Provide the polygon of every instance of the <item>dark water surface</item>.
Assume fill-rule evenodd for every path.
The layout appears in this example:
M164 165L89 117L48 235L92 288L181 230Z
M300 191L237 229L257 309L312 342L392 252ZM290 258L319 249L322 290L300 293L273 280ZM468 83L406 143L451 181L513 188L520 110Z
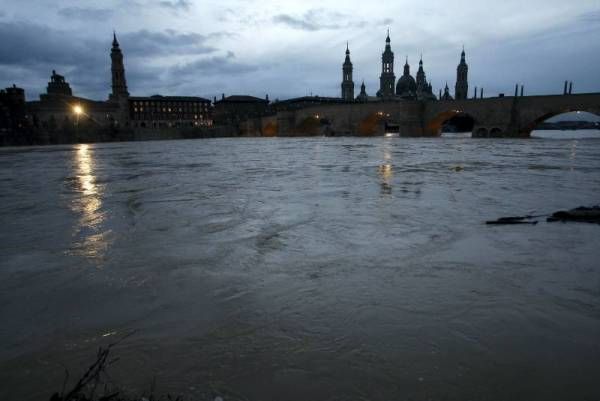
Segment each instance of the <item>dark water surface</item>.
M135 329L137 333L113 350L121 360L110 368L112 377L130 391L148 390L155 377L157 391L200 397L220 393L227 399L273 400L600 400L600 226L591 224L547 224L493 227L482 224L486 219L556 210L600 203L600 139L475 140L467 138L409 139L314 138L310 139L226 139L0 149L0 400L43 400L61 387L66 366L73 378L92 362L97 348Z

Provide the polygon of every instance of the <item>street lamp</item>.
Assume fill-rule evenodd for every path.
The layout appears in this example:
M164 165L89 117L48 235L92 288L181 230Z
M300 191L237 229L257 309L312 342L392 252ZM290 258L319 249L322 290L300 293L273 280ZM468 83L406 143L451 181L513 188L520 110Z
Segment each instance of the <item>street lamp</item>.
M84 112L84 111L81 105L77 104L73 106L73 111L76 117L75 126L75 132L76 140L79 141L79 121L80 117Z
M83 114L83 109L80 104L79 106L78 104L73 107L73 112L75 113L76 117L76 124L78 127L79 123L79 119L81 114Z

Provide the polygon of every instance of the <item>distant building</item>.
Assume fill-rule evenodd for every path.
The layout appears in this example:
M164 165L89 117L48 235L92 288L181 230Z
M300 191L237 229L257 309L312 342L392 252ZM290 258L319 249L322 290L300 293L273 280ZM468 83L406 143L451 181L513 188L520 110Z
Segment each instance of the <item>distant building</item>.
M207 127L212 126L212 109L210 100L199 97L167 96L154 95L149 97L129 97L129 108L130 124L135 128L193 127L197 127L202 126Z
M463 47L461 55L461 59L459 64L457 68L457 78L455 88L455 100L462 100L467 99L468 95L468 66L465 59L465 52Z
M115 34L114 33L111 52L112 92L109 97L109 101L100 101L74 96L71 88L65 77L53 70L45 94L40 94L40 100L27 103L28 112L31 116L34 126L44 129L50 132L70 130L80 125L85 126L87 131L109 127L123 126L128 127L128 94L126 84L123 57ZM74 140L78 138L61 138L61 141L68 140Z
M342 99L348 102L354 101L354 84L352 76L353 72L353 66L350 59L350 53L349 48L347 43L346 55L344 64L343 65L343 78L341 86Z
M178 127L208 127L212 125L212 109L210 100L199 97L165 96L131 97L128 90L123 52L114 32L110 53L111 65L111 91L107 101L97 101L75 96L65 77L53 70L45 93L40 95L40 101L27 102L27 109L35 126L50 132L59 131L69 131L74 135L74 128L80 125L85 125L83 132L93 131L94 128L153 128ZM77 138L63 138L59 141L77 140Z
M55 70L53 70L50 80L47 86L47 95L41 95L45 97L48 96L72 96L72 91L70 86L68 82L66 82L65 77L61 75L57 74Z
M434 95L432 85L427 79L423 64L422 55L420 60L416 78L411 75L407 56L403 73L396 83L396 77L394 71L394 53L391 48L391 40L388 28L385 46L381 59L381 74L379 80L380 85L375 97L369 97L366 93L366 88L361 87L361 92L355 99L351 100L354 95L354 83L352 78L353 70L353 65L351 61L349 47L347 43L345 62L342 67L343 75L341 86L341 99L347 102L351 101L360 102L387 101L415 100L422 101L434 101L439 98ZM468 89L468 68L464 48L461 54L461 60L457 68L457 79L455 89L455 100L467 99ZM439 99L454 99L448 91L447 95L440 90Z
M116 125L121 112L119 103L92 100L72 95L72 91L64 76L58 74L53 70L45 93L40 95L40 100L27 102L27 112L31 117L33 125L51 131L74 127L76 123L86 124L90 128L97 128ZM80 107L82 111L81 115L77 115L75 107Z
M235 124L248 118L259 117L268 113L268 109L269 101L268 96L264 99L246 95L234 95L226 97L223 93L221 100L217 101L215 98L214 104L213 117L215 124Z
M394 53L391 46L390 32L389 31L385 40L385 48L381 56L381 75L379 78L379 88L376 98L371 98L366 94L366 90L361 90L361 94L354 100L360 102L395 100L436 100L431 84L427 82L422 57L419 63L419 69L416 80L410 73L410 66L408 63L408 56L404 65L404 72L396 84L396 76L394 73ZM342 98L348 102L351 88L353 96L354 84L352 81L352 64L350 61L350 51L346 45L346 60L343 67Z
M24 90L13 85L13 86L0 91L0 133L15 132L19 131L28 124L27 120L26 111L25 94Z

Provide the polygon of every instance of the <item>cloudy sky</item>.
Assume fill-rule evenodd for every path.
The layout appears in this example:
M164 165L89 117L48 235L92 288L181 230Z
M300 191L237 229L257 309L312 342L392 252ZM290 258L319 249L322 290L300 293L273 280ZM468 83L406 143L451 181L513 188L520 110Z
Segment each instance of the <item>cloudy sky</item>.
M415 71L422 52L428 78L436 91L447 82L453 87L462 44L466 47L470 86L484 87L486 94L512 93L516 82L524 84L527 94L559 93L566 79L574 81L575 92L600 91L600 0L507 0L499 1L451 0L395 1L319 0L284 1L264 0L24 0L3 2L0 14L0 87L16 84L26 89L29 100L44 92L52 68L66 76L77 95L100 99L107 98L110 87L110 47L114 28L124 51L129 91L135 95L194 95L212 98L221 94L249 94L261 97L268 93L272 99L307 95L338 96L346 41L350 41L356 86L364 79L369 95L377 92L381 58L387 27L391 29L392 48L396 56L396 76L400 74L406 55Z

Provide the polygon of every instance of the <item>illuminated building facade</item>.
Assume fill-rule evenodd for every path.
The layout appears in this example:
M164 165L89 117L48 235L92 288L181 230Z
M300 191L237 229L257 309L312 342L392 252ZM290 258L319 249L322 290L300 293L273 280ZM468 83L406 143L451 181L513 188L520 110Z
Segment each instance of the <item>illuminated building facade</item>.
M168 128L175 127L179 128L188 127L208 127L212 126L212 109L210 100L199 97L165 96L156 95L148 97L129 97L129 106L130 124L135 128Z

